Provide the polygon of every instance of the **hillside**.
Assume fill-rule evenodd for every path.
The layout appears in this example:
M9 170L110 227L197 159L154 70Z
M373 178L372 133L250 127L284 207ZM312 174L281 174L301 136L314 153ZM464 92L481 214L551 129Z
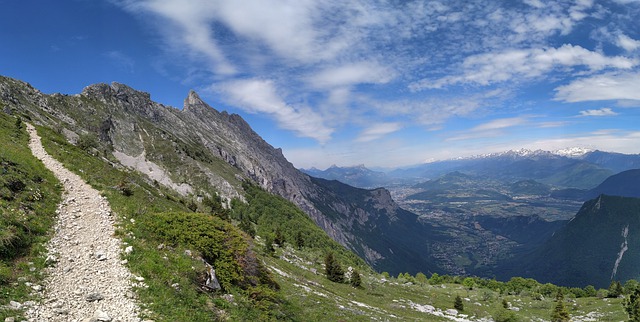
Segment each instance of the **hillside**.
M109 202L118 223L115 235L132 248L123 255L130 271L144 280L134 291L141 304L142 315L155 321L266 320L380 320L487 321L502 316L513 316L521 320L548 319L553 306L552 295L557 288L518 278L505 283L486 279L443 276L425 270L429 278L417 271L392 277L376 273L359 258L329 237L298 205L270 193L236 167L228 167L212 159L206 162L217 167L219 178L233 173L238 186L230 185L238 196L229 201L221 198L212 190L190 195L174 173L158 165L169 162L202 160L212 156L205 150L197 150L176 137L171 137L178 158L150 163L144 158L138 159L155 172L163 169L165 176L155 177L142 167L126 166L109 153L109 141L118 136L101 136L72 123L58 123L57 117L66 117L45 102L55 96L41 96L45 101L31 100L22 101L18 92L2 92L3 101L0 116L3 134L10 134L13 128L17 128L13 145L5 144L12 135L2 135L3 151L3 164L8 172L16 171L18 178L28 178L27 173L46 173L30 179L28 193L56 182L28 152L26 131L18 126L16 114L30 121L46 124L37 128L47 152L101 193ZM359 215L347 217L340 225L362 232L360 243L371 243L376 249L399 244L400 257L421 251L411 245L413 234L424 232L423 220L397 206L386 189L357 189L337 182L308 178L317 188L317 195L309 201L315 206L326 205L325 213L338 218L346 213ZM31 287L41 279L47 257L36 251L33 265L24 263L22 258L9 270L3 270L1 308L2 317L20 316L19 312L32 306L40 295ZM595 318L620 320L624 318L620 299L600 300L586 288L563 290L576 299L570 313L578 319ZM362 276L361 287L327 281L322 261L329 252L333 253L349 276L358 271ZM50 218L60 192L53 190L41 209L34 203L33 222L38 225L45 218ZM216 269L221 289L213 292L205 287L208 268L203 260ZM152 127L142 119L136 119L141 123L133 123L132 133L144 138ZM12 199L26 204L37 200L4 197L0 209L5 213L12 208ZM122 136L120 143L122 150L134 147L136 140ZM190 170L206 178L207 171L198 172L186 162L183 175L187 178ZM455 296L462 296L465 309L453 311ZM157 136L148 150L152 151L167 143ZM96 107L110 107L114 116L121 112L118 107L94 102ZM504 229L485 220L478 220L489 229ZM387 239L383 233L389 231L401 236ZM188 181L189 186L202 189L196 180ZM394 265L390 259L377 259L385 265ZM25 163L34 163L34 168L21 169ZM41 110L30 104L35 102L46 107ZM503 299L512 309L502 308ZM5 101L17 100L7 108Z
M120 83L90 85L80 94L71 96L58 94L45 95L23 82L3 77L0 80L0 95L6 110L22 114L36 122L54 129L72 142L85 146L110 161L145 174L150 180L186 196L204 198L218 195L224 199L243 198L242 182L247 181L290 201L303 211L334 240L354 251L375 267L379 254L388 253L385 257L388 261L400 260L399 256L388 252L388 248L367 244L369 231L352 229L352 212L363 212L365 219L386 216L388 199L377 199L377 191L370 192L372 206L353 204L335 204L329 213L321 211L316 201L326 195L327 187L321 187L308 176L298 170L283 156L282 151L271 146L255 133L240 116L218 111L208 105L193 91L189 93L181 110L154 102L148 93L140 92ZM388 233L390 244L401 243L404 237ZM420 267L414 266L405 269L416 272ZM343 187L352 190L348 193L358 194L355 188Z
M634 169L632 170L627 170L607 178L606 180L596 187L587 192L584 197L586 199L592 199L602 194L616 196L640 198L640 169Z
M612 280L624 281L639 278L640 256L638 249L640 245L640 238L637 233L640 229L640 199L602 195L592 200L587 201L573 219L560 229L543 245L531 253L516 259L524 264L515 270L525 276L534 278L542 282L548 282L571 286L579 286L588 281L597 287L607 287Z

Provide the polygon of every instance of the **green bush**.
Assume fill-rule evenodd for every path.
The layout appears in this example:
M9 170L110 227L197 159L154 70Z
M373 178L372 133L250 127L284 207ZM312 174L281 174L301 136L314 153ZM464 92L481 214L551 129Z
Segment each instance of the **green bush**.
M99 147L99 143L98 139L95 134L91 133L87 133L89 134L84 134L80 135L77 141L77 146L81 149L85 151L89 151L93 149L97 149Z
M249 237L242 233L234 226L212 215L196 213L179 213L160 213L143 215L137 218L141 228L149 231L163 242L169 244L173 243L193 248L202 254L203 258L215 268L218 279L223 289L228 290L234 286L238 286L244 289L264 284L274 288L278 287L256 256Z

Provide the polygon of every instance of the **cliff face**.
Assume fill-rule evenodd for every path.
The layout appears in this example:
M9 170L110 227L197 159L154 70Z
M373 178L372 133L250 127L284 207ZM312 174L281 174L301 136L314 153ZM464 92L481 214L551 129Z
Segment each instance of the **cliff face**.
M5 111L26 114L36 122L64 131L71 141L83 135L93 135L99 139L104 153L110 153L121 163L147 174L150 178L186 194L191 193L198 195L216 192L227 198L242 197L241 180L250 180L264 189L291 201L307 214L335 240L353 250L375 267L380 262L394 262L404 249L413 246L404 241L407 236L395 237L394 227L417 226L417 218L400 209L385 189L366 190L318 181L299 171L283 156L282 151L269 145L238 115L218 111L208 105L193 90L189 93L181 110L154 102L148 93L140 92L120 83L90 85L79 94L71 96L56 94L46 96L25 83L7 78L0 78L0 98ZM409 237L419 238L421 232L411 228ZM375 234L385 236L383 244L375 241ZM404 267L403 271L417 271L421 269L414 266Z

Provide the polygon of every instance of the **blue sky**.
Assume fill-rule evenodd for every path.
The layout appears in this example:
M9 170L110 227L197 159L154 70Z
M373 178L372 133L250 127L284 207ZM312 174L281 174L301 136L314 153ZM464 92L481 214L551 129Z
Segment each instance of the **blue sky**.
M241 114L268 143L283 149L284 155L298 167L364 164L371 167L397 167L435 160L522 148L551 150L575 146L628 153L640 152L640 0L509 1L352 1L278 0L215 1L107 0L12 1L0 0L0 74L24 80L46 93L78 93L88 84L117 81L150 93L153 100L180 108L190 88L216 109Z

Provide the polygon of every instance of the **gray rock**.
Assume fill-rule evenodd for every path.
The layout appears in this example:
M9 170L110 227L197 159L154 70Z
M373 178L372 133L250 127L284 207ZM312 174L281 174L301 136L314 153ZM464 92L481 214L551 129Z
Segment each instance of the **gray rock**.
M112 318L105 312L100 310L96 310L92 318L96 321L104 322L108 322L112 321Z
M446 314L451 315L457 315L458 313L458 311L454 309L447 309L445 312Z
M95 292L97 293L92 293L86 296L86 301L91 302L102 300L104 299L104 297L101 293Z
M17 310L21 309L22 305L20 302L12 301L10 301L9 304L9 308L13 310Z
M4 321L5 322L15 322L15 317L6 317Z
M205 262L205 264L207 268L207 278L204 287L210 290L215 291L219 290L222 288L221 287L218 280L217 279L215 271L211 265Z

